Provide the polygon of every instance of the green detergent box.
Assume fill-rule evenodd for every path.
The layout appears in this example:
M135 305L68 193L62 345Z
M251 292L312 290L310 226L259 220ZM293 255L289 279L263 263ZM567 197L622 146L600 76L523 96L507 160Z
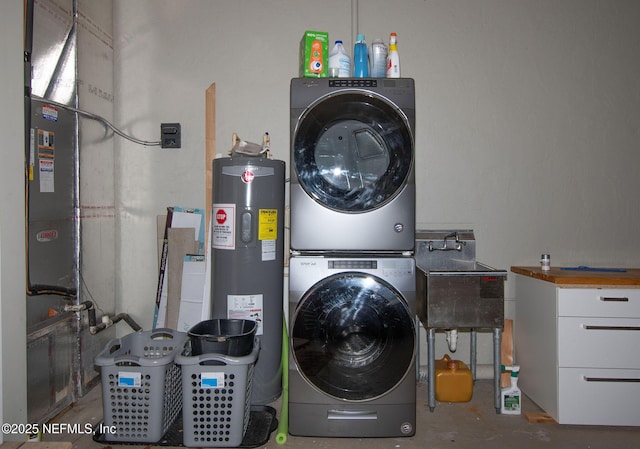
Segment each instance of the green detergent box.
M299 77L328 77L328 65L329 41L328 32L306 30L302 38L300 44L300 68Z

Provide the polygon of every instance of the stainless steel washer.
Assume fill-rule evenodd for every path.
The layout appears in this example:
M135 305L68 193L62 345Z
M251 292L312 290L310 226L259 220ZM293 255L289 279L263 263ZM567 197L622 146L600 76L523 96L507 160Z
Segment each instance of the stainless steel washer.
M416 401L416 371L417 335L415 313L416 290L415 263L413 258L356 257L342 258L299 256L290 258L289 334L290 338L289 381L289 430L292 435L343 437L392 437L413 435L415 431Z

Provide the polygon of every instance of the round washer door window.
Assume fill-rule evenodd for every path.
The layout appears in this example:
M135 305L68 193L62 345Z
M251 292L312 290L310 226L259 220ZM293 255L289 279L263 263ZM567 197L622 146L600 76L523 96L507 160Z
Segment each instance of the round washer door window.
M335 398L353 401L363 401L380 397L398 385L413 366L415 350L415 323L405 303L398 292L386 282L370 274L349 272L334 275L319 282L304 294L296 310L291 331L291 341L293 356L301 374L309 383L322 392Z
M307 194L326 207L343 212L365 212L384 205L399 193L407 180L413 160L413 139L406 115L393 104L378 95L360 92L345 91L322 98L303 112L296 127L293 144L295 169L300 183Z

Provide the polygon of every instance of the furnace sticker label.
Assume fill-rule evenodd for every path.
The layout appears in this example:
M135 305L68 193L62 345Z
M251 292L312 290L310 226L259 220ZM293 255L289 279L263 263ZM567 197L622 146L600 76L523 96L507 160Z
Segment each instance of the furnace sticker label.
M54 188L54 160L39 159L39 170L40 192L45 193L53 193L55 189Z
M236 204L213 204L213 205L212 238L212 248L217 249L235 250L235 228Z
M38 141L37 145L38 157L39 182L40 192L45 193L53 193L55 190L55 185L54 181L55 175L55 133L46 130L38 129Z
M44 119L52 121L57 122L58 118L58 110L57 108L50 105L43 105L42 110L42 116Z
M263 303L263 294L257 294L255 295L227 295L227 319L239 319L256 321L257 325L257 330L256 335L263 335L263 318L264 314Z
M38 158L48 158L53 159L55 156L55 134L54 132L38 129Z

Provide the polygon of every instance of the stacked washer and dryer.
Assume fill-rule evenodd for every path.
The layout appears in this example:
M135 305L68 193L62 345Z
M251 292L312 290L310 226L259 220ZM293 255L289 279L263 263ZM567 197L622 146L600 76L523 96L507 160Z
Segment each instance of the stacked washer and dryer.
M415 430L416 400L416 362L418 343L416 319L416 280L413 253L415 241L414 131L415 127L415 89L413 79L356 79L299 78L291 80L291 131L289 306L289 431L292 435L342 437L389 437L414 435Z

